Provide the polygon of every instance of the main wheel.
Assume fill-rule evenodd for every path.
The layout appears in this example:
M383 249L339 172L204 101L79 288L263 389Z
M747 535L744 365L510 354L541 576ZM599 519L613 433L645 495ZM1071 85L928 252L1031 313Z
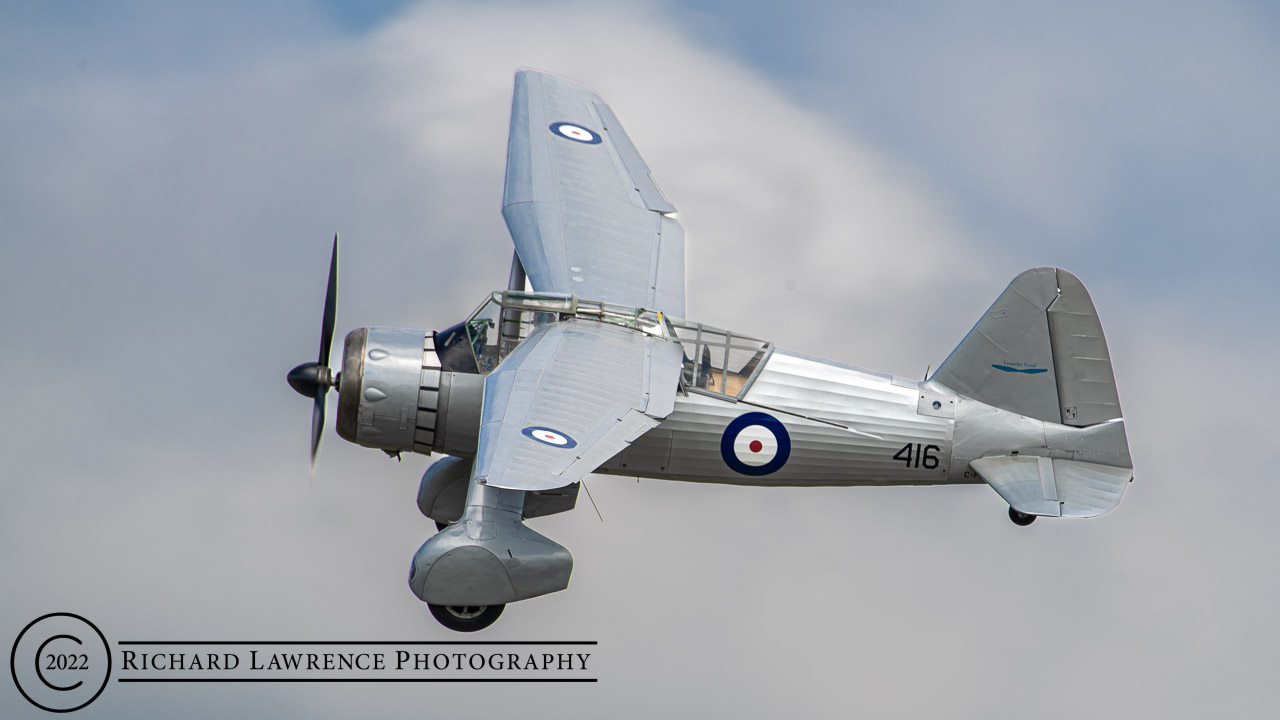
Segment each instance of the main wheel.
M1037 516L1020 512L1011 507L1010 507L1008 512L1011 520L1016 525L1025 527L1034 522Z
M436 620L449 629L458 632L474 632L487 628L497 620L505 608L505 604L485 606L451 606L432 604L428 604L429 609Z

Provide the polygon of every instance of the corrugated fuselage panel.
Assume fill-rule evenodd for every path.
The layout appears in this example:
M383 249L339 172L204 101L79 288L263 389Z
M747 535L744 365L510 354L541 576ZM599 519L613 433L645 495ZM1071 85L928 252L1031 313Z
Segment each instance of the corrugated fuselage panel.
M948 483L954 427L954 397L938 396L912 382L783 351L775 351L740 401L695 391L677 398L675 411L658 426L599 468L597 472L700 482L774 486L861 485L927 485Z

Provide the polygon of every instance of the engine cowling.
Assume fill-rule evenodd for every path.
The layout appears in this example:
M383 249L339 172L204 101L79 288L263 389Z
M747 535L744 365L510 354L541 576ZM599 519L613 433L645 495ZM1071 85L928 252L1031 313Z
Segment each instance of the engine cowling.
M352 331L345 338L336 427L338 435L351 442L390 453L411 452L428 454L434 451L463 456L474 455L478 434L484 377L476 374L455 372L443 369L435 347L435 334L422 330L366 326Z

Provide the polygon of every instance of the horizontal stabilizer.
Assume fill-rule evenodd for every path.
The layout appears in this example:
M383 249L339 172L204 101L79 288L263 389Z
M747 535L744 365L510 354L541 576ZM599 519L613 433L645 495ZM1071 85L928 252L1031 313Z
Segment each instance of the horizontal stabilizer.
M1081 461L1024 455L1004 455L980 458L970 462L970 466L1015 510L1028 515L1088 518L1106 514L1118 506L1125 490L1133 475L1132 469Z

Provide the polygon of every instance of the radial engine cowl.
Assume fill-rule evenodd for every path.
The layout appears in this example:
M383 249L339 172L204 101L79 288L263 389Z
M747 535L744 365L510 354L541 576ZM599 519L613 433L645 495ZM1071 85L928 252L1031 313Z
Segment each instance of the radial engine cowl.
M422 330L379 327L355 329L346 336L340 384L337 431L340 436L359 445L395 452L431 453L435 444L436 419L441 376L439 361L433 346L433 337Z

